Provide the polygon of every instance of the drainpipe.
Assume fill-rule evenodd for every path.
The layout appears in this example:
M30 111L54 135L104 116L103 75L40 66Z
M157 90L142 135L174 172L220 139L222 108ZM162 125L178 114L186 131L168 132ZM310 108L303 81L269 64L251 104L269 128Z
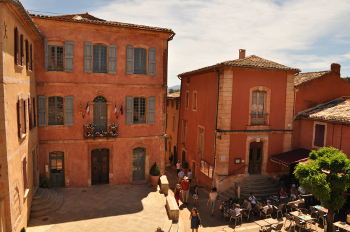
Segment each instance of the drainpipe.
M214 186L214 176L216 169L217 156L216 151L216 139L218 128L218 112L219 94L220 76L220 70L216 68L215 68L214 72L215 71L217 75L217 94L216 111L215 128L214 146L214 164L212 176L213 176L212 181L212 186Z

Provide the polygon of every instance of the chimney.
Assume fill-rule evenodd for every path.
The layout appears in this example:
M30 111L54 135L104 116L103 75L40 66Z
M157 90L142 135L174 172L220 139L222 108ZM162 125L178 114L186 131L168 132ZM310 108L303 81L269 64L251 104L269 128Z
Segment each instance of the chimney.
M244 49L239 49L239 59L244 59L245 58L245 54L246 50Z
M332 72L340 75L340 71L341 65L336 63L332 63L331 66L331 70Z

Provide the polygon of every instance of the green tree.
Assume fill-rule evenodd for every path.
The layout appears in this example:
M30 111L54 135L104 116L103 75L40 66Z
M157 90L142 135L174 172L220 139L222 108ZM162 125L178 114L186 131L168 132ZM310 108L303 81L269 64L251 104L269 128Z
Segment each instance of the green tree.
M334 220L335 211L341 209L346 200L343 193L350 188L350 161L344 153L337 149L332 147L324 147L317 150L313 150L309 155L309 161L305 164L298 164L294 172L302 187L314 195L314 197L320 201L322 206L328 209L328 213L326 218L327 224L327 231L330 232L334 230L332 225Z
M173 89L169 89L169 93L174 93L176 91Z

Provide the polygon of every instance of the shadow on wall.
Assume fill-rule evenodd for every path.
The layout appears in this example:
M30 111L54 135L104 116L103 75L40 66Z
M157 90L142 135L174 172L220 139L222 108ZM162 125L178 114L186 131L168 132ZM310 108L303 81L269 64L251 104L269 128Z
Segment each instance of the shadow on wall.
M61 208L54 212L50 213L43 217L35 218L30 220L29 227L32 227L44 225L55 224L92 219L137 213L143 210L142 200L148 196L152 192L156 191L155 189L143 184L141 185L117 185L113 186L107 185L98 185L87 188L64 188L56 189L56 191L64 197L64 202Z

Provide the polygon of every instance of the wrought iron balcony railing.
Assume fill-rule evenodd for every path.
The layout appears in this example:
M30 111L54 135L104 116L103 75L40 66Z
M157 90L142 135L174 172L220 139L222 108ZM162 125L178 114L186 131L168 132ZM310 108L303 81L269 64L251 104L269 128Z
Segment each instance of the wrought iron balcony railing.
M119 125L115 123L109 124L107 125L106 129L102 129L96 128L95 124L91 123L89 124L85 124L83 127L83 133L85 138L91 138L110 137L118 137L119 133Z
M251 125L267 125L267 120L268 114L263 112L252 112L251 115Z

